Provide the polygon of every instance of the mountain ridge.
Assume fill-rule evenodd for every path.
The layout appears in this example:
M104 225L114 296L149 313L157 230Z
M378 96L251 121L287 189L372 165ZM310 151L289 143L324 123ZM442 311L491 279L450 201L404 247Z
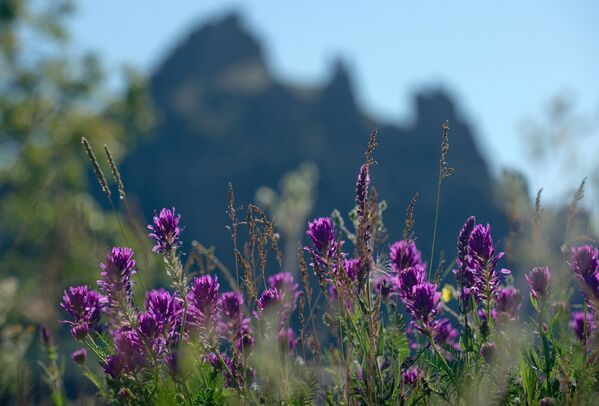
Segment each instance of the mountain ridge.
M275 187L283 175L306 161L314 162L321 171L313 217L328 215L335 207L345 214L352 208L355 181L370 130L379 129L379 146L374 154L378 163L372 170L373 182L382 198L390 204L384 218L392 239L400 239L405 209L416 191L420 196L416 208L416 232L420 239L420 247L426 254L432 235L442 122L447 119L451 123L449 163L457 172L444 181L441 203L438 245L452 258L458 231L468 215L476 214L481 222L493 223L495 237L502 238L507 232L507 222L493 191L493 180L476 144L468 122L458 114L453 99L441 89L418 93L414 98L415 112L413 122L404 125L377 121L362 110L356 100L350 70L341 62L336 62L326 83L302 87L275 79L267 66L261 45L243 25L240 17L233 13L196 29L171 52L150 79L151 96L161 119L152 137L136 146L126 158L123 170L147 217L157 208L175 205L182 214L186 227L185 238L198 240L207 245L215 245L220 256L229 255L230 243L226 227L227 182L232 182L235 187L237 201L243 204L253 202L256 189L261 186Z

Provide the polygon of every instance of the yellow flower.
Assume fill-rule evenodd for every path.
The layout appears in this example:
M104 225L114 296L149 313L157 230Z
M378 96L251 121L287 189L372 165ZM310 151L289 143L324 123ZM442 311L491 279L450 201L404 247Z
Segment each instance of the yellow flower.
M450 285L445 285L442 290L441 295L442 301L446 303L450 301L452 298L452 289Z

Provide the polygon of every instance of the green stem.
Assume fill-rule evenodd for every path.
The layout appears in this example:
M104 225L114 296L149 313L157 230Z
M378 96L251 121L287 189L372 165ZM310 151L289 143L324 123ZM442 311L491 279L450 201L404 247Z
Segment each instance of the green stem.
M435 218L433 234L431 248L431 252L429 266L429 278L431 277L432 273L433 262L435 249L436 238L439 213L440 200L441 188L442 179L440 174L437 188L436 201Z
M181 328L180 329L180 333L178 341L178 347L180 350L182 343L184 334L185 326L187 319L188 304L187 299L185 294L183 297L184 305L184 309Z
M125 244L129 247L131 247L131 243L130 245L126 232L119 215L113 202L111 198L107 199L109 200L111 207L119 226L124 238L125 242ZM136 274L142 288L145 292L147 290L142 276L141 277L141 272L137 272Z
M449 365L445 359L441 354L439 350L434 341L433 337L429 335L429 340L434 351L437 356L441 359L443 368L454 384L455 385L456 383L455 378L451 369Z

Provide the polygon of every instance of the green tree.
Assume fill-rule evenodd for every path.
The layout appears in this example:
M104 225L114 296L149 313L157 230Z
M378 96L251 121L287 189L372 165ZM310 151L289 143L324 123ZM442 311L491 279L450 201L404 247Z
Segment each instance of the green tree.
M64 23L74 9L71 1L34 2L23 0L0 0L0 280L18 281L18 290L12 312L6 317L6 323L36 324L41 321L56 322L57 299L65 286L75 281L93 283L98 261L107 245L114 243L124 244L114 213L106 212L89 192L93 188L88 161L81 146L81 139L84 135L100 154L104 144L108 145L117 160L136 137L152 126L152 113L143 78L130 69L123 70L125 87L117 96L107 90L105 77L98 59L93 54L73 55ZM0 382L0 390L7 385Z

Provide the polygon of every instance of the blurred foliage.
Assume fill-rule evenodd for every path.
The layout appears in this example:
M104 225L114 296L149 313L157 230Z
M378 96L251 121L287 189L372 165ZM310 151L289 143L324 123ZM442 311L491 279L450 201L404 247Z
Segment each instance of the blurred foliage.
M284 261L284 269L291 271L297 270L297 257L296 252L298 244L302 241L306 222L313 209L316 197L316 192L319 174L318 169L313 162L304 162L296 169L285 174L279 183L279 192L267 187L261 187L256 192L256 201L259 206L267 208L275 224L282 235L285 245L283 253Z
M529 118L523 121L521 130L529 160L528 163L546 182L551 179L561 179L558 183L544 185L554 193L557 189L565 199L569 196L582 180L581 175L587 177L586 190L589 197L585 205L592 217L592 222L596 231L599 227L599 164L596 159L592 159L599 151L599 110L592 112L580 111L573 94L563 93L554 96L550 99L542 115L538 118ZM590 229L585 232L591 233Z
M91 54L73 55L65 28L65 19L75 10L71 1L38 2L21 0L0 0L0 281L15 287L14 304L3 295L1 304L12 303L14 311L3 313L0 325L9 325L1 331L0 347L5 350L11 343L10 335L18 326L45 321L56 322L58 309L57 299L65 286L76 282L94 284L98 258L102 258L105 247L111 244L125 244L115 215L105 211L89 192L93 186L88 161L80 144L84 135L99 152L106 143L117 160L136 137L153 126L153 115L143 78L132 69L125 69L123 91L116 96L108 92L101 65L97 57ZM0 369L7 370L4 358L0 358ZM9 350L15 355L24 352Z

